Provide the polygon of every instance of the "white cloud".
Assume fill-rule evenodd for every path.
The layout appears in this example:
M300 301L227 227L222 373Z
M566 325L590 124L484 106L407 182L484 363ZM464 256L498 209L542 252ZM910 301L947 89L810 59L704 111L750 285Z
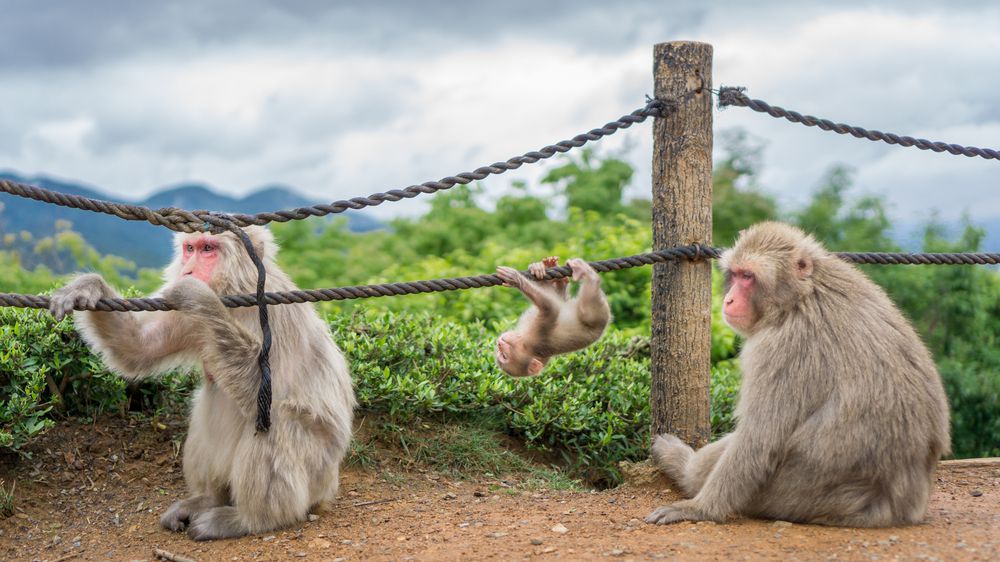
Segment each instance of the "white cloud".
M66 4L80 14L42 21L54 39L48 49L0 59L8 65L0 98L0 167L77 179L132 198L191 178L235 194L269 183L286 183L323 200L341 199L436 179L531 150L600 125L642 105L651 90L653 42L686 36L714 44L714 85L748 85L750 95L797 110L866 127L946 141L997 147L1000 114L995 101L1000 63L1000 8L955 5L941 10L932 3L898 3L876 8L860 2L810 6L775 3L690 3L658 11L649 3L625 7L586 2L552 7L534 17L482 8L492 25L480 32L456 24L449 4L432 4L419 11L382 3L371 10L314 7L295 12L272 6L218 10L157 10L112 17L113 29L95 33L92 46L71 31L86 9ZM893 147L802 127L737 107L715 114L716 130L739 125L767 143L762 184L788 203L804 200L826 168L837 162L855 167L861 188L888 196L896 213L911 213L930 203L1000 214L1000 191L995 190L998 164ZM632 194L648 195L652 136L648 122L597 144L602 151L625 150L637 169ZM513 178L538 179L546 167L527 167L487 181L490 191L502 192ZM427 198L372 209L379 217L419 209ZM131 34L127 22L141 19L145 23Z

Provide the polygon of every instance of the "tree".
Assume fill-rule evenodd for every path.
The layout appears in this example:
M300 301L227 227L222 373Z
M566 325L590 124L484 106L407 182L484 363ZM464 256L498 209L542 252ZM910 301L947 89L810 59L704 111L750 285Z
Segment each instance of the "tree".
M745 131L737 129L724 132L721 136L727 155L721 162L716 163L713 175L713 243L718 246L728 246L732 244L741 230L754 223L776 218L778 213L777 204L772 197L761 192L756 182L763 147L760 143L750 139Z
M633 168L626 162L614 157L598 158L590 148L583 148L578 158L570 156L565 157L566 163L549 171L542 179L542 183L555 185L563 191L566 197L568 207L574 207L586 211L596 211L602 214L611 214L622 210L622 201L624 189L631 180L634 173Z

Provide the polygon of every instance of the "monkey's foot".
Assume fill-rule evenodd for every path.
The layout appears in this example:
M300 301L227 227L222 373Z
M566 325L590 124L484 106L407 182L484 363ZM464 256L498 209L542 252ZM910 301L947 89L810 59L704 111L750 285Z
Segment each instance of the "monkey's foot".
M681 501L668 506L663 506L656 509L645 517L647 523L662 525L685 521L716 521L716 518L710 517L700 511L690 506L690 502L686 501Z
M693 454L693 449L677 437L671 434L661 434L655 438L651 448L651 455L656 466L676 481L680 480L687 464Z
M161 516L160 521L161 526L169 530L177 532L184 530L190 519L191 513L188 507L188 502L184 500L180 500L173 503L167 511Z
M567 261L566 265L570 267L572 271L572 277L574 281L578 281L583 278L598 278L596 270L585 261L579 258L574 258Z
M248 529L241 523L236 507L222 506L213 508L194 515L191 520L187 533L191 539L201 541L238 537L248 534Z
M504 266L498 266L496 270L496 274L506 286L516 287L520 287L522 283L521 278L521 274L516 270L512 268Z

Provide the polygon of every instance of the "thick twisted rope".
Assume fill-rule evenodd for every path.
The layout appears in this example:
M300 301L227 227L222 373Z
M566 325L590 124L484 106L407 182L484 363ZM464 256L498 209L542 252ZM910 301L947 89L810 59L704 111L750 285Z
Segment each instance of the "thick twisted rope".
M973 147L905 136L839 123L771 105L759 99L752 99L747 96L743 87L721 87L718 93L718 104L720 108L731 106L742 106L778 118L783 118L794 123L800 123L809 127L815 126L823 130L844 134L849 134L857 138L865 138L872 141L882 141L889 144L960 155L1000 160L1000 150Z
M297 304L418 294L480 288L502 285L502 281L494 273L476 276L448 278L358 286L350 286L283 292L265 292L262 300L268 305ZM977 265L1000 264L1000 253L897 253L844 252L835 254L843 260L858 264L901 265ZM595 270L601 273L679 260L718 259L723 249L702 246L695 244L589 263ZM162 298L101 299L91 308L76 306L74 310L123 311L165 311L174 309ZM48 309L49 296L0 293L0 306L43 309ZM258 306L260 301L257 294L238 294L221 297L223 304L231 308ZM547 269L547 280L572 276L568 265Z
M676 107L676 102L652 99L645 106L600 127L534 151L483 167L421 184L360 197L307 207L254 214L232 214L225 217L237 226L264 225L273 222L284 222L344 212L349 209L358 209L412 198L425 193L432 193L516 169L525 164L532 164L603 138L652 117L663 116ZM6 179L0 179L0 191L18 196L63 206L108 214L127 220L147 222L181 232L191 232L207 230L225 230L210 220L214 213L202 210L190 211L170 207L155 210L140 206L106 201L56 192Z

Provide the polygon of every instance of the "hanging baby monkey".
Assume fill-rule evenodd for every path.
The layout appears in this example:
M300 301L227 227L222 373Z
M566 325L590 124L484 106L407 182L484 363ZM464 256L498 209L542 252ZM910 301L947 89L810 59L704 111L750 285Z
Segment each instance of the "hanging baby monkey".
M497 274L506 286L517 287L533 304L520 318L516 329L500 335L497 342L496 359L499 366L508 374L518 377L538 375L551 356L583 349L600 338L611 319L610 307L602 290L600 277L588 263L578 258L569 260L567 264L572 271L572 278L581 284L577 295L571 299L568 294L568 278L545 280L546 268L558 266L558 257L549 257L530 265L529 272L534 279L512 268L501 266L497 268Z

